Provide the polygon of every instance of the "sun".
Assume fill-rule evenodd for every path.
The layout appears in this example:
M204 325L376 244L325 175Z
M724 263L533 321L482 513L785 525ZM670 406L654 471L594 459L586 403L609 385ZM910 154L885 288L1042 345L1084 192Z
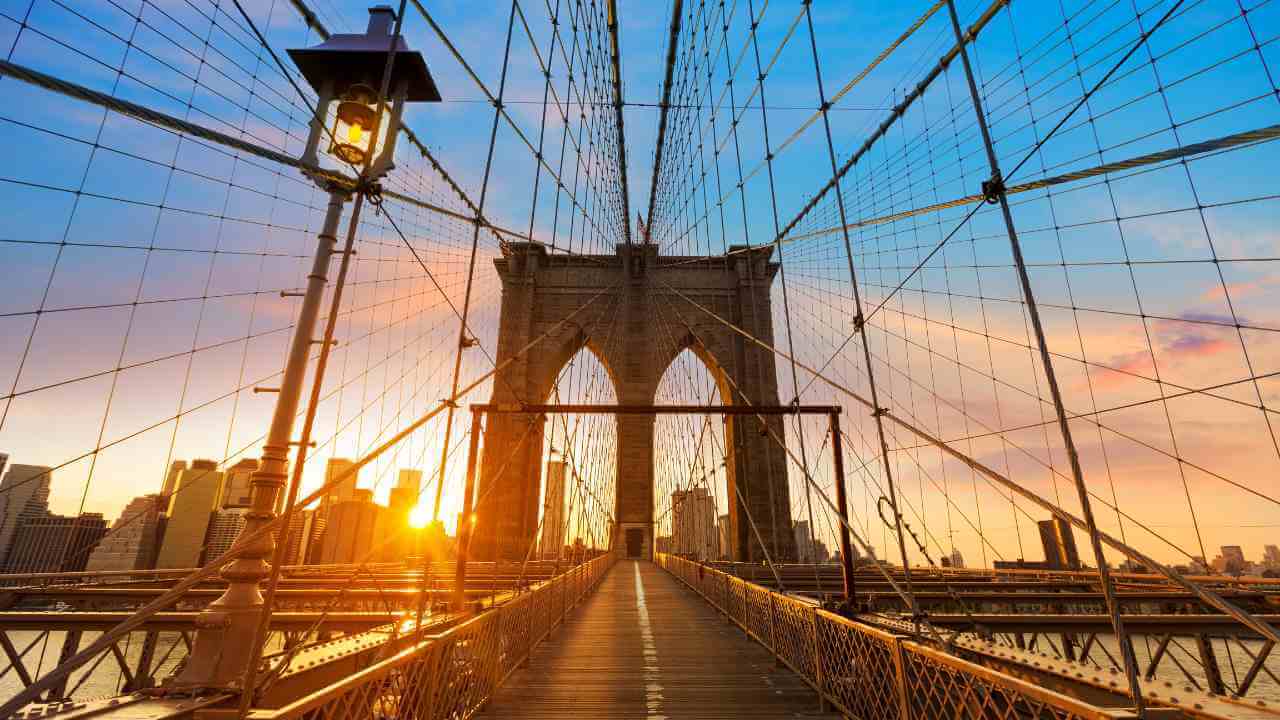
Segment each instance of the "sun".
M430 520L430 514L426 507L418 506L411 510L409 517L409 526L415 528L422 528L429 524Z

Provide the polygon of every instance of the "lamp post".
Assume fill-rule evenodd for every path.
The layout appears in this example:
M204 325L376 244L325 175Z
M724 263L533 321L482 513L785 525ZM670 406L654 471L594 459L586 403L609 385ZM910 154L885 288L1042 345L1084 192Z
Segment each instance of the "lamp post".
M354 168L358 176L354 188L304 170L329 196L329 200L258 470L252 475L250 508L241 537L250 537L273 519L289 475L289 453L312 346L318 342L314 336L333 255L344 255L335 293L340 292L358 219L359 202L351 218L346 251L337 249L337 234L345 202L390 171L404 103L441 100L422 55L409 49L401 36L391 37L395 14L388 6L371 7L367 33L334 35L318 46L288 52L318 96L317 110L311 121L308 142L301 160L305 166L318 169L320 144L324 141L327 153ZM229 588L196 618L196 639L185 666L172 685L176 688L233 688L243 679L246 668L258 653L258 620L266 610L260 584L270 573L276 543L269 534L241 549L239 557L221 570ZM377 87L393 89L386 123L382 123ZM328 118L335 102L332 125Z

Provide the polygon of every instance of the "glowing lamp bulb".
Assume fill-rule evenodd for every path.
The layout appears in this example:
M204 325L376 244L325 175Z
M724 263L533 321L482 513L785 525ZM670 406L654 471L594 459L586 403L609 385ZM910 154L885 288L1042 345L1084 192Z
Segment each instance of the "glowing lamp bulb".
M354 164L363 163L375 149L372 147L374 139L370 130L376 124L376 111L371 105L375 97L371 88L363 85L354 85L343 97L337 108L330 152L343 161Z

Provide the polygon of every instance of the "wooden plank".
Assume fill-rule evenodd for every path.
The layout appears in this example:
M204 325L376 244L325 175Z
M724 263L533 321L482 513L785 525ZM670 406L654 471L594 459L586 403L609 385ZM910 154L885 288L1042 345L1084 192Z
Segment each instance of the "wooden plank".
M511 719L588 718L836 718L840 716L820 711L818 696L787 668L777 666L771 653L725 622L714 609L668 574L648 562L622 561L533 655L527 667L513 674L480 716Z

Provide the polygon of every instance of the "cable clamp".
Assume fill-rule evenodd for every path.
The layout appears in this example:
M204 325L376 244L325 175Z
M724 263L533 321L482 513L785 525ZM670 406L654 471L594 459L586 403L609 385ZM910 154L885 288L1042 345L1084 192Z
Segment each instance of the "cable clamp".
M880 417L885 415L889 413L889 409L882 407L876 409L872 411L871 416L874 417Z
M1002 178L998 172L994 172L991 179L982 182L981 188L984 199L988 204L998 204L1001 197L1006 194L1006 189Z
M477 338L469 336L463 336L459 342L459 346L461 349L465 349L473 347L479 344L479 340Z
M860 312L855 315L853 319L854 327L856 331L861 331L865 324L865 319L863 314Z
M446 398L441 398L440 401L444 406L454 409L458 409L459 407L458 403L450 399Z

